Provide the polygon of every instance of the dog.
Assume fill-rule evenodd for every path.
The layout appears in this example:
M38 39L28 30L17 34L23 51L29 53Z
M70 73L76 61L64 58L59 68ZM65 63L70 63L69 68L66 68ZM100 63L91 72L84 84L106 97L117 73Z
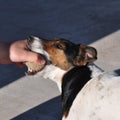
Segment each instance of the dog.
M35 52L45 55L46 58L48 62L46 63L52 63L50 64L46 64L46 66L37 74L45 78L48 78L52 80L57 83L58 86L61 93L62 105L63 114L62 115L62 120L120 120L120 115L119 117L120 109L120 76L119 76L113 72L114 73L105 72L94 64L93 63L97 58L97 52L95 48L88 46L77 44L75 44L67 40L63 39L57 39L49 41L47 41L33 36L28 38L29 49Z
M40 73L39 70L34 72L34 69L28 67L28 75L32 75L37 73L38 72L39 72L39 75L45 78L48 78L56 82L57 82L60 92L61 90L61 83L60 81L65 73L71 69L76 66L84 66L88 64L89 63L94 62L97 58L97 53L96 49L90 46L82 45L73 43L68 40L61 38L57 38L52 40L48 40L42 39L34 36L30 36L28 37L27 38L27 48L32 51L40 54L45 58L46 62L46 63L45 67L41 70L41 65L40 68ZM34 65L34 63L31 63L32 65L36 67L36 65ZM29 65L28 63L27 65Z

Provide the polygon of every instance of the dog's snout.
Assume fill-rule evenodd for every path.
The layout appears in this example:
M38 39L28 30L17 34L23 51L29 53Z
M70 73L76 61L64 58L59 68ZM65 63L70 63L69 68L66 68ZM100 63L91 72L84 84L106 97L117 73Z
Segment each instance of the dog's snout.
M28 36L27 39L28 44L29 43L33 42L34 38L33 36Z

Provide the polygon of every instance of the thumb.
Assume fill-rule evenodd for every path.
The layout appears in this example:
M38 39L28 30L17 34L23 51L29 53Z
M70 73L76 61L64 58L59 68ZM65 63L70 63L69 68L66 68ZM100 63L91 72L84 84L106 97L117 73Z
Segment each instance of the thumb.
M26 61L33 62L37 64L45 64L46 63L45 58L41 55L40 54L29 51L27 51L26 57Z

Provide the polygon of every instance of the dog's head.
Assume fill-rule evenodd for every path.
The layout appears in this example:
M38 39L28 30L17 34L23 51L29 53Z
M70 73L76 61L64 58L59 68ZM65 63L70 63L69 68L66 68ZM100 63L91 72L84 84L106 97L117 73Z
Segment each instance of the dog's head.
M95 48L88 46L77 44L74 43L69 41L69 40L57 38L58 39L49 40L41 39L37 37L31 36L29 36L27 41L28 45L27 45L30 50L41 54L45 56L47 60L48 61L49 61L54 65L64 70L68 70L70 67L75 66L83 66L87 64L96 60L97 58L97 52Z

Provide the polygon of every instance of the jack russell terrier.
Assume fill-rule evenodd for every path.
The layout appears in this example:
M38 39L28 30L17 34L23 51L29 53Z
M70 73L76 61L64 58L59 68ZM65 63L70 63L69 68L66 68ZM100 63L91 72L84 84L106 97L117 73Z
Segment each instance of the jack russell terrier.
M41 70L41 66L37 71L32 68L30 68L29 69L29 64L25 64L28 66L28 73L30 74L34 74L38 72L38 75L42 76L42 77L51 79L52 80L57 83L58 86L61 93L62 105L63 113L62 120L120 120L120 76L119 76L113 72L114 73L105 72L94 64L93 63L97 58L97 52L95 48L88 46L73 43L67 40L63 39L57 39L49 41L38 38L39 37L30 36L27 41L29 50L36 52L44 56L46 60L46 64Z

